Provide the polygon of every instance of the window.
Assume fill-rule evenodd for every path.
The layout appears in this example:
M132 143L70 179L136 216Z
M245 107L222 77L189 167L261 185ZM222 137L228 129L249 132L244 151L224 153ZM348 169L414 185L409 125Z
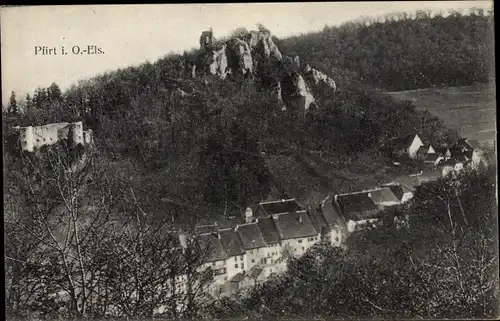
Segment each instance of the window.
M36 139L36 142L39 142L39 139Z
M235 268L238 268L238 264L235 264Z
M252 259L251 262L254 263L255 263L255 259Z
M272 268L271 267L270 272L272 272Z
M238 258L236 256L235 258L234 256L234 260L236 263Z
M302 247L302 251L306 250L304 249L306 248Z
M298 243L302 243L302 241L304 240L300 239L299 238Z
M216 264L216 262L212 262L212 266L215 266Z
M227 281L227 276L226 277L225 275L224 280Z
M240 258L240 260L243 260L243 255L241 255Z
M244 264L242 262L241 267L241 269L244 269Z
M270 252L266 253L268 254L268 258L269 256L270 258L271 254Z

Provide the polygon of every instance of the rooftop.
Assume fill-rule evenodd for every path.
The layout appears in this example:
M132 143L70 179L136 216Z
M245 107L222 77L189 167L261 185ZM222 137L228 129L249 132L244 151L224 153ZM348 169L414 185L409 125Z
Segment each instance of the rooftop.
M303 207L294 199L289 199L287 200L283 200L268 202L261 202L258 206L264 211L266 215L285 213L303 210Z
M403 187L399 184L388 184L380 186L389 188L399 201L401 201L403 197L404 192L405 192Z
M276 225L280 235L280 239L289 239L302 238L317 235L318 233L315 229L309 215L306 211L299 212L280 214L275 217Z
M238 233L231 229L225 229L223 230L219 230L220 239L225 250L229 257L245 254L245 250L242 243Z
M386 187L371 191L369 194L370 198L372 199L375 204L380 204L390 202L399 202L400 200L393 192L390 188Z
M224 260L228 258L228 256L221 241L217 235L213 233L208 234L203 234L199 235L199 240L202 247L207 246L210 252L210 254L205 262L211 262Z
M262 234L257 223L250 223L237 226L237 231L239 235L245 250L249 250L263 247L267 246Z
M255 266L251 268L248 274L251 278L256 279L259 277L263 270L263 269L257 266Z
M275 223L271 216L267 217L259 217L257 220L257 224L266 243L270 244L271 243L278 243L280 240L278 231Z
M399 148L404 148L409 147L417 135L413 134L412 135L408 135L403 137L392 140L392 145Z
M336 200L340 208L344 215L348 219L352 219L356 220L365 219L372 216L377 213L377 208L374 202L369 196L368 192L361 192L359 193L345 194L341 195L337 195Z
M241 272L237 274L232 278L231 278L230 282L238 283L242 281L242 279L243 281L246 275L244 272Z

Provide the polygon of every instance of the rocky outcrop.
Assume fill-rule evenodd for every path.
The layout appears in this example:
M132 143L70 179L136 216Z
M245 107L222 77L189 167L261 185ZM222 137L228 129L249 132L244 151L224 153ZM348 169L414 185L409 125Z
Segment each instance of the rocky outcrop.
M197 73L200 69L224 79L230 74L233 77L239 77L257 79L275 93L279 101L283 103L284 109L295 110L303 114L311 108L318 108L317 101L310 86L325 83L331 89L336 91L337 87L335 81L323 73L307 65L304 69L300 69L300 60L298 56L292 58L283 55L273 40L271 33L260 26L258 31L241 32L236 36L226 41L218 41L214 38L212 30L203 32L200 38L200 62L196 68ZM195 66L193 68L191 77L195 77Z
M313 68L312 69L308 63L305 68L305 73L311 76L315 84L322 82L332 89L335 93L337 91L337 87L336 82L327 75L324 73L316 69Z
M248 43L238 38L234 38L227 41L227 46L226 55L228 56L229 66L230 70L233 75L240 74L245 77L246 76L252 76L253 78L254 73L253 60L251 51L250 47Z
M222 45L215 47L208 51L206 56L208 64L208 69L212 75L216 75L223 79L225 79L227 75L228 71L228 61L226 53L227 45L223 43Z

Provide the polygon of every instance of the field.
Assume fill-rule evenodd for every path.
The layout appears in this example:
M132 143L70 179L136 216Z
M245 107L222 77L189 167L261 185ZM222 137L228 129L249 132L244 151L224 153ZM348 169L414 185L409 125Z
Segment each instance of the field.
M413 101L418 110L427 110L431 113L443 119L448 127L458 130L462 137L478 140L485 147L494 147L496 136L496 121L495 84L489 85L481 85L458 87L436 88L387 93L395 98Z

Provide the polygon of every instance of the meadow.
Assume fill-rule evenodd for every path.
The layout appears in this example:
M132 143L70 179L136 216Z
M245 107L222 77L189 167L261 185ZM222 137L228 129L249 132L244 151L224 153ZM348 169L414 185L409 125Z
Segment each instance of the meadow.
M480 85L412 90L395 92L389 92L388 94L397 99L412 101L418 110L426 110L445 121L446 125L451 128L458 130L461 136L464 137L477 140L486 147L493 147L495 143L496 133L496 119L495 88L494 84L480 84Z

